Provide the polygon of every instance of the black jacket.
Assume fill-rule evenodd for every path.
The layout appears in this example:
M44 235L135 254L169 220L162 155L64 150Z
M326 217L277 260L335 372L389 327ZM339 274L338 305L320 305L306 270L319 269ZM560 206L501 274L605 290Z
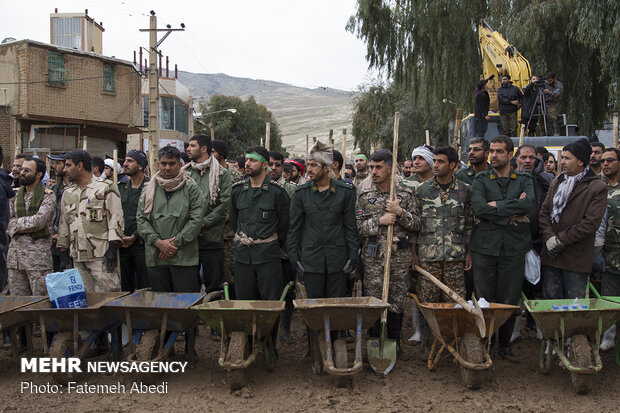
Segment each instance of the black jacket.
M537 157L535 167L531 174L533 179L535 202L529 214L530 224L530 228L532 236L532 240L533 248L540 254L542 243L541 236L539 230L539 216L540 210L545 199L551 182L555 176L543 170L544 163L542 159Z
M524 87L523 91L523 95L521 117L523 119L530 119L534 105L539 106L536 101L538 96L538 92L535 87L534 83L531 83ZM538 109L534 110L534 114L537 114L537 110Z
M523 95L520 89L516 86L512 85L512 81L508 87L503 85L497 90L497 95L499 103L499 110L500 114L507 114L515 112L519 109L518 105L513 104L510 102L516 100L521 102L523 98Z
M4 253L8 242L6 234L6 230L8 225L10 212L9 207L9 199L13 197L15 193L11 187L12 178L4 171L0 171L0 255Z
M489 95L487 91L483 91L476 89L474 94L475 106L475 118L485 118L488 114L489 109L490 105L490 100Z

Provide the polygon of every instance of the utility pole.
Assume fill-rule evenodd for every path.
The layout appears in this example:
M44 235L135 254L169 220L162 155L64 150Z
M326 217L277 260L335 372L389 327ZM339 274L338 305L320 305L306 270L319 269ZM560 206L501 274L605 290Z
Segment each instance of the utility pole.
M266 122L266 130L265 143L265 147L269 152L270 148L270 122Z
M163 41L169 36L172 31L185 31L185 25L181 23L181 29L173 29L168 24L166 29L157 29L157 18L154 11L150 10L150 24L149 29L139 29L140 32L149 32L149 123L148 127L149 131L148 135L149 141L149 165L152 178L157 170L157 152L159 148L159 129L158 125L159 93L159 75L157 67L158 48ZM161 31L166 33L158 42L156 33Z

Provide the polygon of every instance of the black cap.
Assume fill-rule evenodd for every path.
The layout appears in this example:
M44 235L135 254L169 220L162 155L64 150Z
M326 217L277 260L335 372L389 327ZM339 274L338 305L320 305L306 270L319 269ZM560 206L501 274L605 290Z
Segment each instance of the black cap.
M59 154L48 154L47 156L50 160L57 161L65 161L67 156L68 152L63 152Z

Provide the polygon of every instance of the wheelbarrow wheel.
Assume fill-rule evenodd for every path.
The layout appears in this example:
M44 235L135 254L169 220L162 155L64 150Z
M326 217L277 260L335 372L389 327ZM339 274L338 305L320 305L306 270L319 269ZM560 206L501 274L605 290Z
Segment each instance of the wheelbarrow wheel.
M348 355L347 351L346 342L343 338L335 340L333 345L334 353L334 359L335 367L344 369L348 368ZM347 388L351 386L351 376L337 376L337 386L341 388Z
M65 358L74 357L73 338L73 332L59 332L54 337L49 350L49 358ZM65 384L69 381L74 381L78 380L81 374L76 372L70 373L54 373L52 376L54 381L58 384Z
M323 373L323 357L320 349L319 338L319 334L313 331L308 330L308 334L310 335L309 345L310 343L310 353L312 366L312 370L315 375L319 375Z
M569 360L573 366L583 368L591 367L592 363L591 350L590 345L585 335L577 335L572 337L571 343L569 347L570 353ZM578 394L586 394L590 392L592 387L592 378L590 374L579 374L581 373L571 371L571 379L574 391Z
M460 342L459 352L462 357L469 362L479 364L484 362L484 358L483 347L480 339L474 333L466 333ZM468 368L461 365L460 367L462 380L464 384L468 389L473 390L480 388L482 379L481 371Z
M242 363L248 356L249 347L248 344L248 336L243 332L231 332L226 359L226 361L236 364ZM247 382L245 374L245 369L233 369L228 371L227 375L230 391L236 391L246 386Z

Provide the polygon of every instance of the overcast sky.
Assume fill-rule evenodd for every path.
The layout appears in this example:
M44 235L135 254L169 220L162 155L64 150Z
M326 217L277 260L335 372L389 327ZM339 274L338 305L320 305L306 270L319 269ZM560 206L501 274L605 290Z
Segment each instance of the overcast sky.
M364 43L345 30L346 23L355 10L356 0L241 0L199 1L177 0L160 1L80 0L24 0L20 1L4 1L0 15L0 40L9 37L50 43L49 15L57 7L60 13L81 12L88 8L88 15L98 22L103 22L103 54L133 61L133 52L140 46L148 47L148 33L138 32L138 28L148 28L150 10L155 10L160 28L170 23L176 29L182 21L186 26L186 31L172 33L160 47L164 54L170 56L171 68L176 63L180 69L196 73L224 73L232 76L271 80L307 87L329 87L348 90L353 90L368 78Z

